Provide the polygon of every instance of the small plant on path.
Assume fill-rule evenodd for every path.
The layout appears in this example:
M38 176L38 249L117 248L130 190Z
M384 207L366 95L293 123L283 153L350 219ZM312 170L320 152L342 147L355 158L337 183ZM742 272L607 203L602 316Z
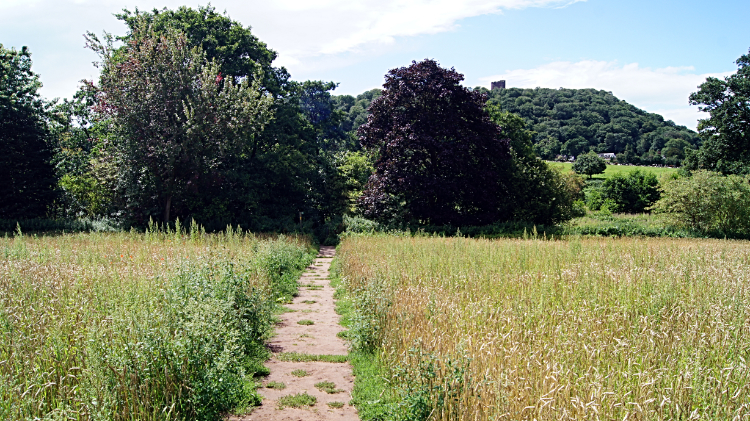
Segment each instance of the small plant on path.
M341 389L337 389L335 383L328 381L323 381L315 384L315 387L322 391L323 391L329 394L334 394L339 393L344 391Z
M334 401L332 402L328 402L327 405L332 408L341 408L345 405L344 404L343 402Z
M265 387L268 388L279 390L281 390L286 388L286 385L282 382L271 381L266 384Z
M282 409L286 407L299 408L306 406L314 406L317 402L317 398L308 394L305 391L304 393L282 396L278 401L278 409Z
M297 323L297 324L302 325L314 325L314 321L306 319L302 320L299 320Z
M296 377L304 377L309 375L310 374L306 371L301 369L296 369L292 371L291 374Z

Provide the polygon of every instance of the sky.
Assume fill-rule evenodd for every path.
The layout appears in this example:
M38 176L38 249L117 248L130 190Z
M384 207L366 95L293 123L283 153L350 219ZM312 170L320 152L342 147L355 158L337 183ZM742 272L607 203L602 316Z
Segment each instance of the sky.
M737 71L735 60L750 50L750 1L744 0L561 0L213 0L210 5L247 27L279 55L273 65L286 67L295 80L322 80L340 83L334 94L357 94L382 85L386 71L427 58L435 59L444 67L452 67L464 75L466 87L487 86L494 80L506 80L508 87L535 88L592 88L605 90L649 112L654 112L694 130L703 115L687 99L708 76L724 77ZM84 33L124 35L127 27L113 16L124 8L146 10L187 6L195 8L209 3L184 0L0 0L0 41L6 48L28 46L32 54L33 68L43 83L41 93L45 98L72 97L83 79L95 79L99 73L93 63L98 57L85 47Z

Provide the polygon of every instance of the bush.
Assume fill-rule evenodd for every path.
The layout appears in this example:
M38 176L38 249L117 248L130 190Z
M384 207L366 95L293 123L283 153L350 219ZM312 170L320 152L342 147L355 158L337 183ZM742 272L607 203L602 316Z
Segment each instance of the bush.
M654 204L659 198L658 181L653 173L635 170L625 175L617 174L605 180L601 185L602 205L606 199L610 199L612 203L609 204L608 209L613 212L638 213L644 212L646 208Z
M662 187L662 197L653 207L654 211L669 214L676 224L698 230L705 233L719 232L725 234L750 232L750 184L747 176L739 176L735 175L723 176L717 173L706 171L698 171L689 177L676 177L666 182Z

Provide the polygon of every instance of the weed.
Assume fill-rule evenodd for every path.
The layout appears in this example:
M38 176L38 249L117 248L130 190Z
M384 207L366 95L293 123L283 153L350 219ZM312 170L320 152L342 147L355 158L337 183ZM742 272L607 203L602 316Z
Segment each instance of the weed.
M286 407L299 408L306 406L314 406L317 402L317 398L308 394L305 392L297 394L291 395L287 395L280 398L277 403L278 409L282 409Z
M268 388L279 390L282 390L286 388L286 385L282 382L271 381L266 384L265 387Z
M337 389L335 383L328 381L323 381L315 384L314 386L318 389L329 394L334 394L339 393L344 391L341 389Z
M338 409L343 407L345 405L343 402L335 401L331 401L333 402L328 402L327 404L329 407Z
M324 354L320 355L299 353L295 352L285 352L283 353L276 354L277 359L281 361L294 362L312 362L319 361L324 362L343 363L348 361L348 355L338 355Z
M297 321L297 324L302 325L314 325L314 321L306 319L301 320Z
M291 373L293 376L300 377L304 377L309 375L310 374L306 371L301 369L296 369L291 372Z
M304 300L303 303L306 304L314 304L318 302L314 300L313 300Z

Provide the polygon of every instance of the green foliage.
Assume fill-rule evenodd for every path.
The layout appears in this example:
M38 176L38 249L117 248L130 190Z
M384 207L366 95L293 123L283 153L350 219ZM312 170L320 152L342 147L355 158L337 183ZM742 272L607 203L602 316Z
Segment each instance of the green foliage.
M694 172L690 177L675 177L666 181L662 187L662 197L654 206L654 211L667 214L676 224L705 233L744 234L750 234L750 186L747 176L732 175L728 176L723 176L717 173L702 170Z
M688 157L689 167L693 169L702 169L729 174L750 174L750 53L741 56L736 62L739 71L721 80L710 76L700 87L698 91L690 95L690 105L699 105L699 110L710 113L710 118L701 120L698 127L699 133L704 142L698 151Z
M311 320L303 319L305 320L301 320L297 321L297 324L302 325L314 325L314 322Z
M277 355L276 356L279 361L298 362L314 362L319 361L323 362L340 363L347 362L349 356L343 355L339 355L323 354L319 355L313 354L306 354L294 352L284 352Z
M592 180L584 190L586 204L590 210L602 210L606 212L619 212L636 213L643 212L659 199L659 184L654 173L635 169L627 173L616 173L603 181L599 180Z
M338 389L337 390L335 383L328 381L323 381L315 384L314 386L318 389L329 394L334 394L342 392L344 390Z
M511 150L511 159L506 169L506 188L508 195L505 205L510 220L549 225L565 221L577 215L577 211L573 209L573 202L581 197L582 181L574 175L564 175L536 157L531 142L533 133L525 129L525 121L517 115L501 111L495 106L489 106L488 110L493 121L501 127L501 137L509 139Z
M297 408L301 408L307 406L314 406L317 402L317 398L305 392L297 394L281 396L277 402L278 409L282 409L286 407Z
M123 202L137 217L144 207L157 206L163 209L164 221L170 221L170 212L173 199L184 195L192 182L221 165L225 156L242 153L248 149L253 136L260 132L271 117L272 97L261 92L259 80L236 82L234 78L223 78L216 61L209 62L200 47L190 47L184 34L169 29L160 35L143 18L131 33L124 48L116 49L109 35L102 44L92 33L87 38L90 47L101 56L102 74L99 87L99 109L111 119L114 127L113 158L120 166L119 180Z
M0 218L33 218L46 216L48 208L56 198L54 171L51 163L52 157L50 133L46 123L49 116L48 105L39 97L38 90L41 86L38 76L31 71L31 54L25 46L20 51L6 48L0 43L0 146L2 150L0 159Z
M291 374L296 377L304 377L309 375L310 374L306 371L301 369L296 369L292 371Z
M660 196L656 176L652 173L635 170L625 175L616 175L605 180L601 185L602 195L605 201L610 199L611 203L607 208L613 212L619 212L636 213L643 212L658 200Z
M575 173L588 175L590 179L595 174L603 174L607 167L605 161L594 152L591 151L585 154L581 154L577 156L572 168Z
M559 155L578 155L591 149L598 153L609 152L618 154L617 159L620 163L651 165L667 163L660 157L666 145L671 139L681 139L688 143L671 144L681 149L678 157L689 145L692 149L701 143L696 133L683 126L678 126L671 121L665 121L661 115L648 113L618 99L609 92L590 89L551 89L541 88L529 89L511 88L488 91L483 88L476 88L489 94L489 104L499 105L502 110L520 115L534 133L533 143L536 153L545 160L553 160Z
M282 390L286 388L286 385L282 382L271 381L271 382L266 383L265 387L268 388L279 390Z
M313 258L304 244L283 238L260 241L232 231L220 236L157 231L140 234L65 235L38 239L19 235L5 241L0 288L0 313L8 316L0 324L0 357L4 362L0 367L0 419L27 419L60 416L66 419L86 414L85 419L212 420L235 408L260 404L253 375L268 372L262 364L270 356L263 342L271 332L275 293L271 273L263 264L280 258L268 258L269 254L297 260L283 264L295 278ZM37 270L7 271L10 267L29 267L29 249L43 257L32 265ZM50 382L49 372L64 378L65 382ZM296 247L299 253L288 253L288 246ZM75 269L51 271L43 268L68 268ZM20 317L20 307L29 318Z

